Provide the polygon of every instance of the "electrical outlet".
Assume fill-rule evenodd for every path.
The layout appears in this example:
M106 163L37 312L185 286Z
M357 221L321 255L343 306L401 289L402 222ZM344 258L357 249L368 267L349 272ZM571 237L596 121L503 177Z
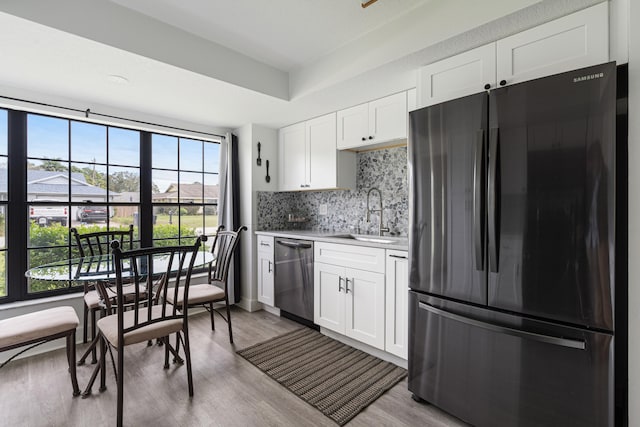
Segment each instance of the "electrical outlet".
M327 204L320 204L319 207L319 215L327 215L328 211Z

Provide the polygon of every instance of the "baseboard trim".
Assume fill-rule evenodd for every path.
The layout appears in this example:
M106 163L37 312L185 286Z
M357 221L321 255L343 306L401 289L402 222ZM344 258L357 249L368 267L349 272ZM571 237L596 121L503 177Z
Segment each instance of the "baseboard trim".
M241 298L241 301L235 305L237 306L245 310L245 311L252 312L261 310L263 308L261 303L258 300L254 299Z
M320 329L321 333L343 343L365 352L374 356L403 368L407 369L408 365L408 361L399 357L363 343L322 327Z

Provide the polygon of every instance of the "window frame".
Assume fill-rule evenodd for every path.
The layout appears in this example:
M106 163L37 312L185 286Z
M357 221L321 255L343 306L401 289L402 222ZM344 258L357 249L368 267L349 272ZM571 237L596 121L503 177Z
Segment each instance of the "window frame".
M105 183L106 197L105 206L111 207L126 206L135 206L138 210L137 238L135 244L142 246L150 246L154 243L153 234L153 226L152 151L151 142L153 134L166 135L163 133L110 124L57 116L53 114L26 111L9 108L2 108L7 114L7 200L0 200L0 204L5 207L6 234L4 248L0 248L0 253L6 254L5 263L6 296L0 296L0 306L10 302L31 300L76 293L82 290L82 285L69 282L57 289L29 293L29 281L24 274L29 268L29 251L38 250L29 243L30 216L28 210L30 205L63 205L68 207L67 229L73 226L73 206L103 205L101 202L85 203L74 201L71 191L71 167L78 162L71 158L71 130L72 122L77 122L105 126L107 135L106 142L107 157L104 163L107 181L110 175L109 168L136 167L112 162L109 158L109 129L114 128L138 132L140 136L139 143L139 175L140 189L138 202L110 201L109 182ZM28 199L27 176L27 162L32 159L39 160L43 159L28 156L28 118L30 114L66 120L69 127L69 157L62 161L67 167L69 191L67 195L67 201L53 202L38 202ZM210 143L222 144L224 137L210 138L179 137ZM70 257L74 244L69 233L67 248ZM11 233L7 230L22 230ZM175 137L167 132L167 136Z

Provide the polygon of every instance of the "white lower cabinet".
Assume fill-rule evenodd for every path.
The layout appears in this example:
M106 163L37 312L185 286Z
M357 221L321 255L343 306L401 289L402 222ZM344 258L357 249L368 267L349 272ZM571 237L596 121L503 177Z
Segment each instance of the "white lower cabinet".
M270 236L265 236L259 235L257 241L258 267L257 277L258 287L258 301L269 306L274 306L274 237Z
M385 346L385 280L383 263L372 267L375 271L356 269L345 265L357 262L361 251L362 263L367 264L371 258L384 254L384 250L357 246L333 244L318 242L315 246L315 260L327 258L336 260L334 265L316 261L314 265L314 322L318 325L383 350ZM331 257L333 251L337 254L350 254L342 259Z
M386 291L385 304L386 308L385 335L385 351L393 354L404 359L408 357L408 271L408 263L407 252L394 250L386 250Z

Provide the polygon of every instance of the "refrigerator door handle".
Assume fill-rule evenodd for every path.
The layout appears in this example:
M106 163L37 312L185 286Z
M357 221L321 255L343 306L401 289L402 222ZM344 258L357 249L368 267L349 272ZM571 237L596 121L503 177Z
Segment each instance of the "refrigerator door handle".
M564 347L582 350L586 349L585 341L557 337L530 332L483 322L452 313L432 306L423 302L418 302L419 308L448 319L484 329L498 333L505 334L521 338Z
M490 133L489 153L488 190L487 200L488 208L488 237L489 259L489 272L498 272L499 263L498 262L498 237L497 233L498 223L497 225L499 212L497 204L498 202L497 198L498 176L498 162L499 128L491 128Z
M484 159L485 129L477 130L476 137L474 167L474 180L473 185L474 189L473 204L473 217L474 243L476 270L480 271L484 270L484 224L482 214L483 210L484 190L484 183L483 179L484 173Z

